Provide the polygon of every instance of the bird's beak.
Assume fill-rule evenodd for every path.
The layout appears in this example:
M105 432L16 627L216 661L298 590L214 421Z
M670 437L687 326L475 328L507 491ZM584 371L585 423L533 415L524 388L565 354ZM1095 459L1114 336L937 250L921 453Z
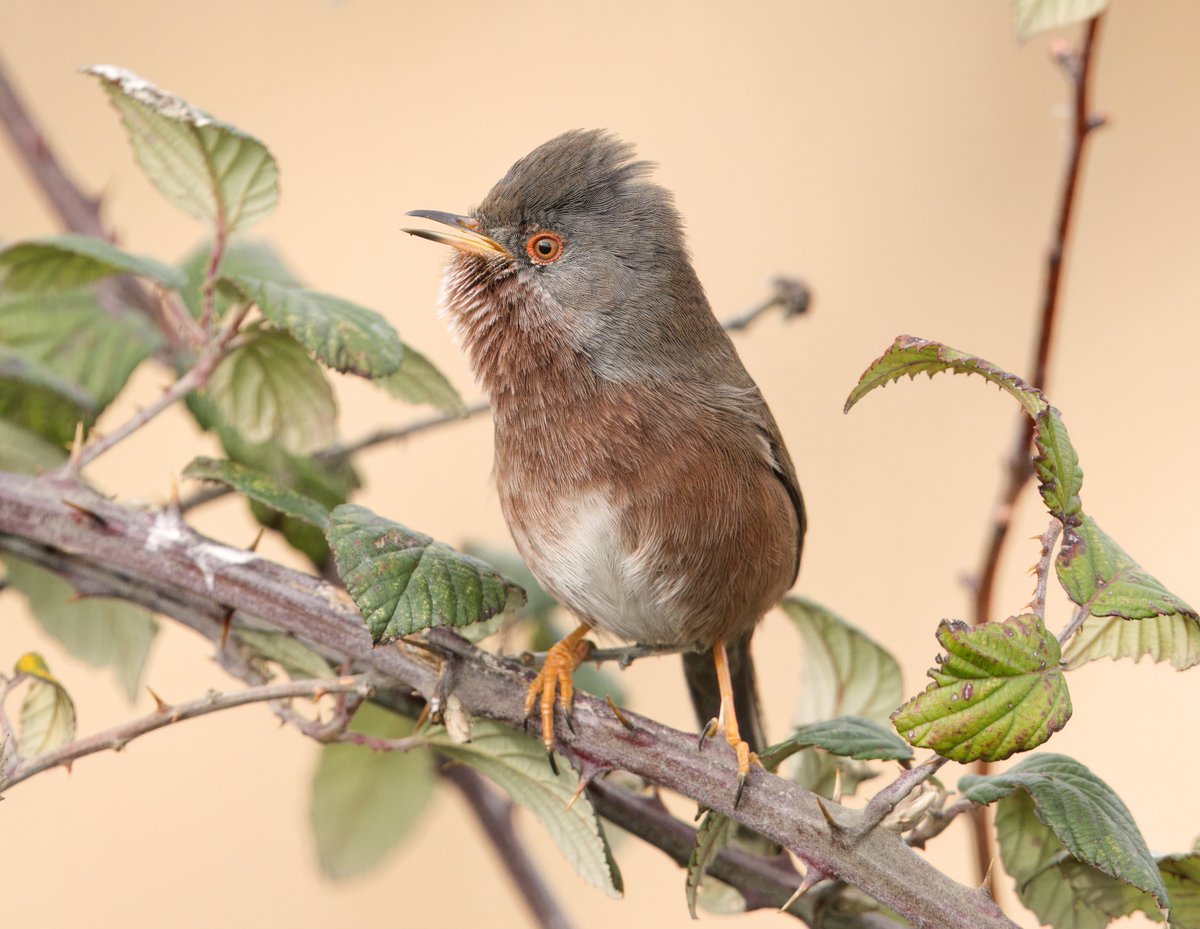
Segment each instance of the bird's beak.
M449 245L460 250L489 257L499 255L511 258L511 253L502 245L480 231L478 221L470 217L432 210L413 210L405 215L428 219L452 227L455 231L449 232L414 229L403 229L404 232L439 243Z

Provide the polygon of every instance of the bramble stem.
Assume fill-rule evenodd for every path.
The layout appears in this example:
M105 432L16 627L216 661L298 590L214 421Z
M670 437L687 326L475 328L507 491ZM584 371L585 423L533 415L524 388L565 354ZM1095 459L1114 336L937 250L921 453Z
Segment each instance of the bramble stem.
M1087 22L1078 51L1059 53L1054 56L1072 82L1073 102L1070 142L1052 242L1048 250L1032 385L1043 390L1048 380L1056 319L1060 302L1063 270L1086 143L1092 132L1104 124L1103 118L1092 114L1090 84L1102 13ZM975 586L972 621L976 624L987 622L993 613L994 592L1000 561L1018 498L1033 473L1029 454L1035 428L1032 419L1022 413L1006 470L1007 477L994 511L993 521ZM977 879L982 883L986 878L992 859L993 840L986 810L982 809L973 819ZM990 768L985 761L976 766L977 773L985 776Z
M362 676L332 679L294 681L251 687L227 693L210 693L198 699L172 706L161 706L152 714L123 723L88 737L75 740L59 748L36 757L23 760L0 778L0 794L15 785L43 771L59 766L68 765L82 757L104 751L118 751L135 738L180 721L247 704L299 697L317 698L329 693L361 693L371 691Z

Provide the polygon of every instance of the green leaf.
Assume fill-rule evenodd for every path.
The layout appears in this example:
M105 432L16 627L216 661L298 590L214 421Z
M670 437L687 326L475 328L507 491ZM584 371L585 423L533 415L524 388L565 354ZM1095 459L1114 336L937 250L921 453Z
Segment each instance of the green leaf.
M124 122L138 163L151 182L174 204L197 218L209 221L221 235L243 230L272 211L279 197L278 171L274 158L257 139L200 111L178 96L162 90L128 70L105 64L85 69L85 73L98 77Z
M487 720L477 719L472 722L472 740L466 743L455 743L443 732L431 737L439 752L482 773L507 792L516 803L530 810L544 825L557 845L584 881L615 899L624 892L621 875L611 854L603 830L586 794L582 794L568 807L578 785L578 775L563 758L558 763L560 774L556 776L547 764L545 749L538 740Z
M380 864L391 850L407 835L431 802L435 783L429 752L420 750L375 752L366 747L350 744L332 744L322 747L312 786L310 813L320 869L337 881L363 874ZM411 735L413 725L404 718L365 702L356 713L351 729L377 737L393 739Z
M1078 525L1082 515L1080 495L1083 478L1076 453L1070 442L1065 425L1057 411L1050 406L1037 415L1034 438L1038 454L1032 460L1039 483L1039 490L1050 513L1067 526Z
M799 727L790 738L766 750L762 755L765 766L768 759L776 763L794 751L812 746L817 746L834 755L862 760L911 760L914 756L910 747L894 733L875 720L857 716L843 716L835 719L823 721Z
M794 721L800 725L851 715L883 722L904 697L899 665L889 652L861 631L818 604L804 598L787 598L781 606L796 625L804 640L804 665L800 673L802 690ZM815 748L799 752L794 778L799 783L826 796L832 796L837 768L842 768L844 790L851 794L858 782L873 774L866 766L833 758Z
M92 597L77 600L73 587L55 574L34 564L9 556L0 559L4 563L8 583L25 596L35 617L45 631L60 642L73 655L97 667L112 667L129 699L135 699L151 644L158 627L151 614L142 608L121 600Z
M1073 668L1099 658L1131 658L1135 661L1148 654L1154 661L1169 660L1179 671L1200 663L1200 622L1194 609L1170 592L1156 579L1148 574L1088 516L1082 516L1079 525L1067 529L1056 564L1059 579L1072 601L1088 610L1090 616L1066 647L1066 667Z
M244 276L291 286L300 286L300 281L273 248L266 242L237 239L227 244L221 262L221 273L230 277ZM199 318L202 312L201 292L211 258L212 246L211 242L200 245L185 257L180 267L186 281L181 294L192 317ZM231 293L227 288L217 287L215 294L215 308L218 317L222 316L233 302L241 299L240 293Z
M285 330L326 365L336 370L374 378L389 375L400 368L405 348L394 328L380 315L374 311L340 298L310 290L245 276L226 275L224 279L259 307L263 315L274 325Z
M1164 856L1158 859L1159 869L1171 901L1171 929L1200 929L1200 852L1194 851L1190 853Z
M697 919L697 903L701 887L706 884L707 871L720 852L728 846L734 832L735 822L728 816L710 810L705 812L697 831L696 842L688 862L685 890L689 913L693 919Z
M209 380L204 397L224 424L235 429L247 443L273 442L290 454L303 455L332 444L335 437L336 408L333 394L321 368L312 361L305 350L286 333L259 331L248 333L247 339L221 362Z
M10 292L25 292L51 293L74 289L110 275L127 273L148 279L171 289L179 290L187 283L184 275L177 269L149 257L131 254L102 239L83 235L65 234L22 241L0 250L0 279Z
M1160 873L1129 811L1111 788L1082 764L1064 755L1038 754L1025 759L1002 774L987 776L968 775L959 780L959 791L978 804L990 804L1022 791L1031 799L1036 819L1051 831L1069 855L1088 866L1151 894L1164 907L1169 900ZM1012 850L1021 852L1021 862L1012 862L1001 845L1006 868L1020 883L1056 858L1059 851L1041 842L1037 858L1027 863L1029 839L1024 839Z
M16 664L15 671L33 678L21 706L19 748L25 758L34 758L72 742L76 728L76 717L74 705L64 687L50 672L41 654L31 652L22 656Z
M1176 615L1194 622L1198 619L1196 611L1166 589L1159 581L1148 574L1089 517L1083 516L1078 526L1067 528L1056 563L1059 580L1073 602L1088 609L1091 616L1104 617L1115 616L1130 620Z
M0 358L10 357L14 351L23 359L37 364L57 378L57 387L46 386L67 399L1 388L0 415L18 421L53 441L63 443L73 440L76 422L83 420L88 427L122 390L134 369L158 348L161 339L145 318L131 314L114 318L103 309L89 292L73 292L50 296L8 296L0 299L0 348Z
M1013 23L1017 40L1022 43L1037 33L1078 23L1096 16L1108 7L1109 0L1013 0Z
M394 397L415 405L428 404L447 414L462 415L467 409L459 393L440 371L422 354L406 344L403 358L396 372L375 380Z
M1200 664L1200 623L1177 614L1133 621L1117 618L1089 617L1068 644L1064 654L1064 667L1070 671L1094 660L1130 658L1136 662L1148 654L1154 662L1169 661L1179 671Z
M1005 869L1016 879L1016 888L1020 901L1044 922L1059 929L1101 929L1115 919L1140 910L1156 921L1163 921L1158 909L1150 895L1082 863L1069 855L1052 830L1037 818L1033 801L1027 794L1020 792L999 801L996 822L998 840Z
M948 654L928 674L935 682L892 714L893 725L913 745L931 749L954 761L999 760L1040 745L1067 723L1072 711L1068 689L1060 665L1060 652L1057 640L1047 630L1039 616L1028 614L973 627L961 622L942 621L936 636Z
M231 460L222 460L200 457L190 462L184 469L183 476L226 485L246 496L276 511L308 523L323 530L328 524L328 511L319 503L286 487L271 476Z
M45 365L0 343L0 416L13 421L58 445L63 445L74 437L76 423L83 422L88 425L95 420L95 402L81 387L61 377Z
M978 374L1012 394L1029 414L1035 418L1049 406L1039 390L1018 377L997 367L984 359L958 351L940 343L901 334L885 353L866 370L849 396L844 407L845 413L869 392L907 374L911 380L919 373L926 373L931 377L942 370L955 373Z
M67 452L60 446L48 442L37 433L0 418L0 471L12 472L35 475L51 470L67 459Z
M326 659L302 643L289 633L275 632L263 630L240 629L234 634L261 658L278 663L292 679L327 679L335 676L334 670Z
M338 573L359 609L376 643L435 626L462 627L524 604L524 592L486 564L421 534L355 505L342 505L332 511L327 537L336 559Z

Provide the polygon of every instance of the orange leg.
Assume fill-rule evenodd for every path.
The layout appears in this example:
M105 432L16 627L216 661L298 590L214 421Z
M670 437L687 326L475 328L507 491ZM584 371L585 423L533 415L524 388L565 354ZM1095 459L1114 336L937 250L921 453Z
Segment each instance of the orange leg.
M542 737L552 769L558 772L553 753L554 743L554 709L556 697L570 726L574 689L572 676L591 650L593 644L584 638L590 630L587 625L582 624L550 648L542 669L527 690L523 712L527 717L540 700L540 713L542 728Z
M748 743L741 738L734 705L733 690L725 644L723 640L717 642L713 649L715 665L721 697L721 716L724 723L727 741L735 751L738 766L737 787L734 806L736 807L740 801L751 763L759 763L757 756L751 752Z

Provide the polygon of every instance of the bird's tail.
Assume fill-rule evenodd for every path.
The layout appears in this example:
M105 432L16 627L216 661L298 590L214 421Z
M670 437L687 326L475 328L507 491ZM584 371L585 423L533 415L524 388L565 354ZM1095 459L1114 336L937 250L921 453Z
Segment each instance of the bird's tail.
M726 643L734 695L735 710L742 737L756 753L766 747L754 667L750 650L750 633ZM720 714L721 702L712 649L702 652L689 652L682 655L685 675L692 701L701 727Z

